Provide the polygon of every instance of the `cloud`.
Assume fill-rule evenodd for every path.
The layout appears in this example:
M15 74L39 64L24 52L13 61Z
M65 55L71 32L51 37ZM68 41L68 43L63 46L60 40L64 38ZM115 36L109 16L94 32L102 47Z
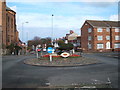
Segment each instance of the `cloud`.
M24 14L24 12L20 17L19 15L19 19L22 20L18 22L22 22L20 23L24 22L28 21L30 23L26 24L24 23L24 30L25 30L29 31L32 37L36 35L37 36L44 37L48 37L46 36L50 37L51 36L52 24L52 17L53 16L44 14L36 13L28 13ZM94 16L79 16L73 17L75 16L54 16L53 19L53 26L54 34L54 38L56 37L58 38L64 36L70 31L68 30L73 30L80 35L80 29L83 24L87 18L87 20L105 20L105 18L104 17ZM22 26L20 26L20 29L22 29ZM22 21L23 20L25 21Z
M17 21L19 26L20 26L20 24L27 21L30 23L26 24L26 26L33 27L51 27L52 23L52 13L54 13L53 22L55 28L75 28L81 25L82 24L84 20L89 19L94 19L99 20L103 19L103 20L106 18L102 18L104 17L97 15L105 12L107 11L102 9L97 8L97 11L95 8L81 5L81 3L78 4L74 3L75 4L71 3L58 3L60 4L56 3L43 3L36 7L37 6L34 6L34 5L29 8L29 5L28 7L20 8L21 12L19 12L17 13L18 17ZM51 8L53 7L55 8L52 12ZM32 10L31 7L35 7ZM38 12L33 12L36 11ZM82 23L80 23L81 21ZM26 9L27 8L27 11Z
M53 24L55 28L74 28L78 27L79 28L82 21L82 24L84 20L85 21L87 19L97 20L101 20L102 18L102 20L106 19L100 16L86 16L88 15L80 16L63 16L57 15L59 16L53 16L53 17L50 15L38 13L21 13L23 14L19 15L19 20L18 22L19 24L27 21L30 23L26 24L28 28L29 27L52 27L52 18L53 20Z
M116 5L116 7L118 7L118 3L116 2L86 2L87 5L93 7L106 8L111 6Z
M111 7L115 7L113 6L111 6L109 7L110 4L107 6L105 6L109 8L107 8L103 9L103 6L108 5L106 4L108 3L104 3L104 5L101 2L101 5L96 8L94 5L88 5L90 4L89 2L87 6L86 3L39 3L39 5L36 5L36 3L21 3L23 4L16 3L18 4L14 3L17 5L10 8L14 9L17 13L17 25L18 29L20 32L20 38L21 36L22 30L25 32L24 38L26 39L26 31L30 32L29 33L29 37L32 39L34 36L45 37L49 37L51 36L52 24L52 14L54 14L53 19L53 23L54 37L60 38L59 37L65 36L65 34L69 33L69 30L73 30L78 34L80 35L80 29L85 21L86 20L116 20L116 13L111 10ZM22 22L23 24L24 22L23 27L25 29L22 29ZM112 10L116 11L116 9L114 9ZM29 22L30 23L25 23L25 22ZM92 4L94 4L93 2ZM99 4L98 2L97 4ZM107 17L106 15L107 13ZM99 7L101 8L98 8ZM115 15L112 15L113 14ZM111 15L113 16L110 16Z
M23 17L26 21L30 21L29 22L28 24L24 24L23 28L24 27L23 33L24 31L24 41L27 41L27 38L28 37L28 39L32 39L35 37L33 36L38 36L43 38L46 37L51 37L52 35L52 27L51 16L42 14L35 13L33 14L26 14L26 17L25 15L23 16L19 16L21 17L20 20L23 20ZM56 16L54 17L53 26L54 24L53 29L53 38L57 38L64 37L68 32L69 34L69 30L73 30L79 35L81 35L80 30L86 19L87 20L108 20L107 18L99 16L78 16L74 17L70 16L72 17L59 16ZM117 17L119 15L111 15L109 19L110 20L114 21L118 20ZM22 32L22 28L20 25L20 38L22 38L21 34ZM28 35L28 36L27 36L26 32L30 33Z
M111 15L110 18L111 21L118 21L118 15ZM119 21L120 21L120 20L119 19Z

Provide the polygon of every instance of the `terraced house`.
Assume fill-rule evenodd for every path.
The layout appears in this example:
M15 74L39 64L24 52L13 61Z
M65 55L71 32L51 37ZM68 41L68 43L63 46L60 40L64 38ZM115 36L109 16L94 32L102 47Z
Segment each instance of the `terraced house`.
M120 51L120 28L118 24L118 21L106 21L90 20L86 20L81 28L81 48L85 51L94 52L98 51L102 52L113 51Z

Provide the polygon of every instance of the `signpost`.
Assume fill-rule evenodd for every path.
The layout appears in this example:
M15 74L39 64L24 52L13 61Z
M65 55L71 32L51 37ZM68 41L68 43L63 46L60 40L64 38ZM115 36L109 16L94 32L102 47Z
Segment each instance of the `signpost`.
M37 58L40 58L41 55L40 54L42 50L40 49L42 49L41 46L42 45L38 45L36 46Z
M52 53L54 49L52 47L48 47L47 52L50 53L50 62L52 62Z

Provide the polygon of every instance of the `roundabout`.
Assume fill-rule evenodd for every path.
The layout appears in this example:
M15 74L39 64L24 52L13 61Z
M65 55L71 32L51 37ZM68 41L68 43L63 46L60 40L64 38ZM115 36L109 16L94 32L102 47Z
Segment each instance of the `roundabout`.
M86 65L97 64L102 63L100 61L94 58L90 58L82 57L78 56L80 57L70 57L66 58L60 57L53 57L52 63L51 61L50 63L49 57L42 57L38 59L36 58L24 60L24 63L30 65L39 66L43 66L58 67L62 67L77 66L82 66Z

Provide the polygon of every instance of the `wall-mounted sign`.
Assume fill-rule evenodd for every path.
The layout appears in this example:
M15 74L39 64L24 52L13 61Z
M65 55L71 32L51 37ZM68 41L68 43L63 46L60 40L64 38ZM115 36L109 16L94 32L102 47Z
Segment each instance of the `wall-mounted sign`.
M69 53L65 52L60 55L63 57L69 57L71 55Z

